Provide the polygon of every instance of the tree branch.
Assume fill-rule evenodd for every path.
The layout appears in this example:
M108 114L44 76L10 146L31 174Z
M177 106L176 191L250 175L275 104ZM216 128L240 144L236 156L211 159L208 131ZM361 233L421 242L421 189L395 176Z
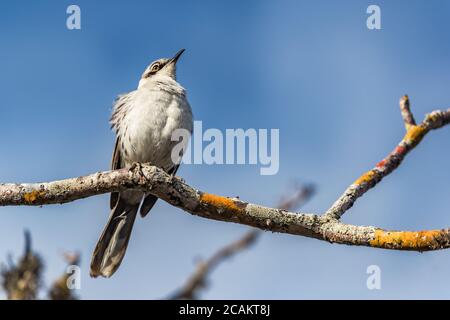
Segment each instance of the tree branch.
M401 163L407 154L419 144L428 132L432 130L437 129L449 124L450 120L450 109L443 111L435 111L427 115L422 123L415 125L410 124L406 126L407 130L405 136L391 153L381 161L371 170L365 173L361 176L350 186L349 186L341 196L326 213L326 216L333 219L339 219L348 209L352 207L356 200L369 190L375 186L386 176L396 169Z
M412 113L410 109L410 104L408 95L404 95L400 100L400 106L401 114L403 118L406 130L407 130L411 127L409 126L415 126L416 122Z
M337 243L402 250L413 250L420 251L441 249L450 247L450 229L423 231L387 231L371 226L357 226L341 223L339 219L355 202L361 196L380 182L386 176L398 167L404 158L416 145L420 143L425 135L432 130L440 128L450 123L450 109L443 111L435 111L426 116L425 120L418 125L411 125L403 138L394 151L372 169L354 182L324 215L291 212L284 210L266 207L245 202L235 198L230 198L207 193L194 189L179 178L169 175L159 168L143 164L136 164L130 168L96 173L87 176L45 183L29 184L0 184L0 206L17 205L38 205L64 203L96 195L133 188L149 192L165 201L194 215L210 219L238 223L266 230L310 237Z

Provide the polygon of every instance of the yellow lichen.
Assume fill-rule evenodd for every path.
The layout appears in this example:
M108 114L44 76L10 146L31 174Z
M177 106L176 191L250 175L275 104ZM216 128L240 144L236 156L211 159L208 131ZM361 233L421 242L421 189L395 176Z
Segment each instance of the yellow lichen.
M423 126L417 125L413 125L409 126L404 138L404 141L411 143L417 143L423 138L427 131Z
M24 194L24 200L29 203L33 203L37 200L45 195L45 193L44 191L40 191L34 190L34 191L27 193Z
M354 182L354 185L359 185L363 183L366 183L372 180L374 177L377 171L371 170L365 173Z
M435 239L441 236L443 231L439 230L419 231L390 231L390 232L379 229L375 230L375 235L374 240L370 241L370 245L374 247L389 248L409 249L426 248L436 246Z

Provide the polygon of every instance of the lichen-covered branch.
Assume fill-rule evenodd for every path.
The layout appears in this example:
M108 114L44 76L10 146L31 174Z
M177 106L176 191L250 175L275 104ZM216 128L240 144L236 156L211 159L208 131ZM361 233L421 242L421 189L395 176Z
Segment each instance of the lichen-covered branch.
M402 117L405 125L406 130L408 130L411 126L415 126L416 122L410 108L410 103L408 95L404 95L400 100L399 105L400 103L400 108Z
M356 200L376 185L399 166L407 154L419 144L428 132L432 130L437 129L449 124L450 120L450 109L445 111L435 111L427 115L422 123L418 125L412 124L416 122L411 117L403 115L406 126L406 134L400 142L388 156L376 164L374 168L361 176L352 184L346 190L326 213L326 216L333 219L339 219L348 209L352 207ZM410 113L409 108L409 101L406 95L400 102L402 113Z
M398 167L406 155L432 130L440 128L450 123L450 109L443 111L435 111L429 114L422 123L410 126L404 137L391 154L354 182L324 215L291 212L284 210L266 207L245 202L239 199L220 196L194 189L179 178L167 174L157 167L143 164L137 164L130 168L96 173L87 176L45 183L29 184L0 184L0 206L15 205L39 205L65 203L90 196L133 188L148 191L161 199L194 215L210 219L238 223L266 230L316 238L336 243L403 250L415 250L420 251L441 249L450 247L450 233L449 229L416 232L412 231L386 231L370 226L355 226L342 223L338 220L362 195L377 184L386 176Z

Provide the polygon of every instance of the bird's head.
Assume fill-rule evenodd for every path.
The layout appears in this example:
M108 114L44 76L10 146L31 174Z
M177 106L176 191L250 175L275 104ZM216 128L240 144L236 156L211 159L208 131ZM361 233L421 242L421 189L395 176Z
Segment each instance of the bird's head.
M176 53L174 57L170 58L162 58L155 61L150 64L146 69L142 75L141 79L139 83L139 87L140 87L150 80L161 77L169 77L174 80L176 80L176 65L179 58L186 49L182 49Z

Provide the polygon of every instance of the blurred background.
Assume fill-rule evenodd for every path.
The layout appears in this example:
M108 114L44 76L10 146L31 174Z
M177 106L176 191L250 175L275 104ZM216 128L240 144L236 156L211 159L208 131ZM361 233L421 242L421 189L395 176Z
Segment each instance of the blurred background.
M280 169L277 175L261 176L256 165L184 165L178 172L189 184L203 190L273 207L294 181L314 183L318 191L301 211L323 213L352 181L390 152L403 136L404 128L397 102L403 94L409 94L416 119L421 121L425 113L450 106L450 1L272 1L266 0L213 2L209 1L32 1L2 1L0 7L0 134L2 145L0 160L0 182L39 182L77 176L108 169L114 140L108 121L114 96L134 89L145 67L156 58L171 56L180 48L187 48L178 66L178 80L187 90L196 120L202 120L204 128L280 128ZM0 207L0 261L5 261L9 253L16 257L23 251L23 229L29 229L33 237L33 246L45 259L44 281L49 281L60 275L66 266L61 254L67 250L80 250L82 278L78 295L85 299L142 299L163 298L179 287L193 271L197 257L207 257L248 230L245 226L208 220L192 216L159 200L149 217L137 220L126 257L117 273L111 279L90 279L88 261L109 214L109 196L103 195L63 205L39 207ZM264 299L359 298L375 299L420 298L450 298L449 251L423 253L394 251L338 245L307 238L266 232L253 247L219 266L210 279L210 285L200 297L210 299ZM446 127L430 134L407 158L401 167L356 203L343 219L347 223L403 230L443 228L450 226L450 128ZM381 31L366 28L367 8L372 3L381 7ZM66 9L71 3L81 7L81 30L68 30ZM381 268L381 290L367 290L367 270L371 264Z

